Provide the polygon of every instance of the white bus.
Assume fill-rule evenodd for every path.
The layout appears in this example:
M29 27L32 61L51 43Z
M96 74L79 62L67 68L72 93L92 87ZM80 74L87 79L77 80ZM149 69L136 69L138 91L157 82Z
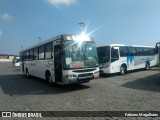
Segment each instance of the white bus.
M32 76L34 76L47 80L49 84L56 83L62 84L79 83L89 82L91 79L99 77L99 70L97 53L95 44L92 38L87 36L82 35L62 34L64 35L59 35L55 37L40 43L36 45L29 48L25 49L20 52L20 55L22 59L22 69L23 73L25 73L27 77L31 75Z
M145 46L137 46L139 45L128 46L120 44L112 44L105 46L97 47L98 59L100 66L99 65L100 72L101 74L105 73L109 74L121 72L119 73L124 74L128 71L143 68L149 69L152 65L153 66L157 64L157 56L155 52L155 47Z
M13 62L13 66L18 67L20 67L20 57L14 57Z

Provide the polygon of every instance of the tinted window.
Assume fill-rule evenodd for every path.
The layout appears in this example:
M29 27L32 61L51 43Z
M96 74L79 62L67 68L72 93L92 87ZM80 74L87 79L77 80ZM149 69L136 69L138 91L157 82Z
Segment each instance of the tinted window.
M145 56L150 55L150 49L148 48L144 48L144 55L147 55Z
M33 50L34 49L30 50L30 60L33 60L34 58L34 54Z
M120 47L120 56L122 57L124 57L128 56L128 48L126 47Z
M111 62L113 62L117 60L119 60L119 56L118 49L116 49L112 48L111 53Z
M133 47L128 47L129 51L129 55L132 56L136 55L136 49Z
M39 59L44 59L44 46L40 46L39 49Z
M34 48L34 59L37 60L38 58L38 48Z
M135 48L137 49L137 56L143 56L144 54L143 48L139 47Z
M53 43L48 43L50 44L46 44L45 54L45 58L48 59L53 58L52 54L53 50Z
M104 47L99 47L97 48L98 58L99 63L103 63L111 61L110 60L110 47L108 46Z
M154 48L150 48L150 55L155 55L155 49Z

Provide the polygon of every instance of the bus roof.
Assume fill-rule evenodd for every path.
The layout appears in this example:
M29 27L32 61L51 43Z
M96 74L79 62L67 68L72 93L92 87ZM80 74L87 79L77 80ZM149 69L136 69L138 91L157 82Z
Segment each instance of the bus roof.
M61 38L61 35L58 35L58 36L50 38L50 39L43 41L30 47L24 49L19 52L22 52L33 48L47 43L52 41L57 40Z
M107 44L109 45L97 46L99 47L103 47L108 46L112 47L117 46L121 46L134 47L145 47L156 48L153 46L148 46L136 45L130 45L118 44Z
M78 39L78 37L76 37L81 35L73 34L61 34L59 35L58 35L47 40L41 42L30 47L24 49L19 52L21 52L34 48L42 45L47 43L61 39L66 40L71 40ZM93 41L92 37L86 36L87 37L90 39L86 40L82 40L85 41ZM83 38L85 39L84 36Z

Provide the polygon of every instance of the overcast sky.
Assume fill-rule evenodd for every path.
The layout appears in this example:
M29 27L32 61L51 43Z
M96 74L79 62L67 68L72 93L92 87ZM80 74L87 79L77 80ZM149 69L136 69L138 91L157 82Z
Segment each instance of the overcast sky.
M34 45L40 41L38 38L40 37L42 42L43 41L59 34L67 33L80 34L80 26L77 24L80 22L85 22L87 27L86 34L91 33L91 35L94 39L97 45L98 46L106 44L115 44L119 43L129 45L140 45L155 46L156 42L160 41L160 0L0 0L0 54L4 53L7 54L19 54L22 45L25 48Z

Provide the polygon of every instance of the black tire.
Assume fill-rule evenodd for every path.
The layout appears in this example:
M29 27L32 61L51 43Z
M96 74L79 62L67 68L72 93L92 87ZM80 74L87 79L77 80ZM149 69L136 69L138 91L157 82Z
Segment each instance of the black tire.
M150 69L150 63L148 62L146 62L145 69L148 70Z
M120 74L123 75L126 73L126 68L123 64L120 68Z

